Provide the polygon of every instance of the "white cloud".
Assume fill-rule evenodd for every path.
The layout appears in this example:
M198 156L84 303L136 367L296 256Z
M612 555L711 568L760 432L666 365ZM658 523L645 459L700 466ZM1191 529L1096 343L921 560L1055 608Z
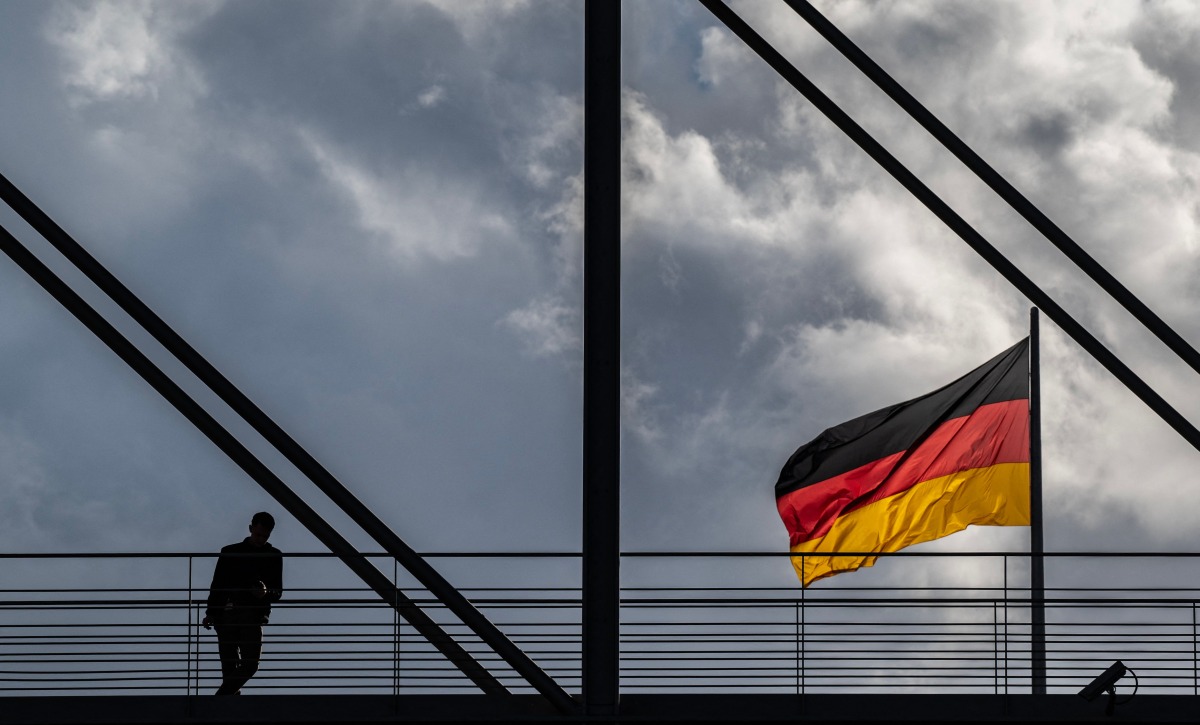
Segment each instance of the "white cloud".
M404 105L400 111L400 115L409 115L421 111L433 109L443 104L448 99L449 94L445 86L439 83L435 83L422 90L413 101Z
M658 414L655 409L660 403L655 400L660 390L658 385L641 380L631 367L623 366L621 370L621 417L623 430L634 435L640 441L647 444L654 444L662 438L664 432L658 419Z
M77 4L63 4L58 7L46 29L48 39L61 50L66 67L65 83L75 91L74 100L79 103L128 99L157 100L162 93L201 93L204 89L204 81L188 61L177 54L174 40L181 32L203 17L215 11L220 3L157 3L150 0L125 0Z
M216 138L218 147L239 135L220 133L202 108L209 89L203 73L182 46L183 35L200 25L221 7L221 2L156 2L134 0L113 2L59 3L50 7L41 32L56 53L62 95L72 113L55 121L70 124L81 132L62 153L78 154L82 165L70 181L88 190L75 196L74 207L86 215L91 231L107 231L124 242L135 235L130 230L159 223L195 201L193 186L200 175L197 157ZM56 151L42 146L37 152L45 158Z
M535 298L523 307L512 311L504 319L505 324L518 333L530 351L539 356L576 352L580 347L581 312L578 302L568 301L578 282L581 269L584 214L583 174L570 161L578 157L582 132L582 110L578 99L542 91L537 94L536 108L504 145L506 164L546 197L559 190L552 203L537 213L536 218L556 241L552 246L553 293Z
M447 92L444 86L436 84L426 89L418 95L417 102L422 108L431 108L443 102L447 97Z
M824 203L817 191L823 178L794 168L772 178L776 191L752 198L736 186L722 168L709 140L690 130L671 136L643 100L634 97L626 105L630 128L626 136L625 217L629 236L671 240L671 246L696 246L713 255L730 255L750 244L768 248L769 266L754 270L761 277L743 280L749 289L787 296L790 290L763 287L779 283L769 276L777 265L796 265L798 270L825 252L836 252L851 263L856 283L880 304L885 319L877 322L835 321L825 330L835 338L858 339L870 329L883 335L881 351L899 341L889 338L903 328L911 331L911 347L936 358L935 339L952 339L954 347L970 351L959 362L968 363L983 351L1003 349L1021 335L1004 320L1021 311L1011 308L1006 286L965 273L961 263L972 261L959 242L933 224L927 212L903 192L870 178L862 179L855 190L837 197L835 205ZM863 365L883 365L901 351L903 346L884 357L866 355L858 365L847 366L832 360L832 369L849 372ZM754 340L761 336L761 319L753 321ZM807 349L815 344L808 331L800 344ZM755 187L772 185L762 180Z
M510 15L526 10L531 4L531 0L424 0L427 4L437 8L451 18L462 33L469 39L476 39L495 28L495 24Z
M473 256L484 246L512 242L514 238L514 226L502 210L492 208L476 182L456 179L414 168L401 169L383 173L374 171L353 160L343 151L309 131L302 134L305 146L319 165L324 177L351 205L355 212L359 226L374 239L381 241L389 254L404 262L427 260L444 261Z
M0 526L7 549L30 550L35 542L45 545L41 538L42 531L36 520L37 507L46 499L47 477L39 459L40 452L37 446L8 421L0 421Z
M583 127L583 110L580 99L542 91L535 99L535 106L527 116L528 127L520 129L515 138L506 145L509 163L533 185L543 189L562 182L564 160L574 158L580 149ZM568 169L567 174L576 174L576 169Z
M580 349L579 324L579 308L565 303L562 299L556 296L537 298L524 307L511 312L501 320L503 324L514 330L525 343L530 354L539 357L555 356L576 352Z
M810 178L803 172L786 175L772 185L775 191L762 198L745 195L723 172L712 141L693 130L671 135L646 99L637 94L627 94L623 105L626 127L623 138L622 224L624 234L670 235L684 245L721 246L742 243L780 245L785 243L778 233L785 224L794 232L804 224L803 207L789 202L803 198Z
M757 61L756 56L735 36L723 27L714 27L702 29L700 36L701 51L695 63L695 71L700 82L708 86L719 87L725 79L736 78L742 73L746 71L748 66Z
M639 228L642 224L723 228L733 219L746 218L745 203L722 176L718 160L709 141L693 131L671 137L643 98L628 95L623 106L627 125L623 139L623 225L627 234Z

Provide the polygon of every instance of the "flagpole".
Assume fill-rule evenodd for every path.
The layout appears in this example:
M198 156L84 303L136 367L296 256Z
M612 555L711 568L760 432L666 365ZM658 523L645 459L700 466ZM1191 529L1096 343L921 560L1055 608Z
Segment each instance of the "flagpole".
M1030 310L1030 375L1029 379L1030 423L1030 547L1031 569L1030 593L1031 603L1031 674L1032 694L1043 695L1047 693L1047 680L1043 528L1041 432L1039 322L1038 309L1033 306Z

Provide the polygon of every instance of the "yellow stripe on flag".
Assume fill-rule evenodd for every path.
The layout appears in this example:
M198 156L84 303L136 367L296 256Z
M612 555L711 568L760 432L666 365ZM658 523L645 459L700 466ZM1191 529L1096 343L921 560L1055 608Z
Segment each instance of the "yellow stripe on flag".
M1004 463L987 467L963 471L919 483L898 494L866 505L841 516L823 537L803 542L792 547L791 551L810 555L791 559L803 586L836 573L872 566L876 560L876 556L822 556L830 552L891 552L958 532L972 525L1030 525L1029 463Z

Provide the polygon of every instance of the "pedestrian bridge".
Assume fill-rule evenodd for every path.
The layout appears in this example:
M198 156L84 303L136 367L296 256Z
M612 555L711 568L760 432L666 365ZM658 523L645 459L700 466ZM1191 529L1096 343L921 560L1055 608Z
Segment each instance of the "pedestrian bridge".
M1106 696L1088 702L1075 694L1117 659L1131 670L1117 685L1117 711L1122 720L1191 721L1200 701L1200 631L1198 621L1200 554L1066 553L1046 554L1047 695L1033 695L1028 554L911 552L886 555L887 579L914 582L911 586L883 585L883 570L836 577L804 590L795 583L786 556L764 553L624 553L620 613L621 719L897 719L899 711L926 719L1105 719ZM474 684L331 554L289 554L285 560L285 593L267 628L261 669L239 698L211 698L221 678L214 636L200 626L215 554L104 553L0 555L0 722L281 722L564 718L473 633L383 555L367 556L510 690L512 696L481 695ZM573 553L431 553L426 553L469 600L571 695L580 692L582 664L580 556Z

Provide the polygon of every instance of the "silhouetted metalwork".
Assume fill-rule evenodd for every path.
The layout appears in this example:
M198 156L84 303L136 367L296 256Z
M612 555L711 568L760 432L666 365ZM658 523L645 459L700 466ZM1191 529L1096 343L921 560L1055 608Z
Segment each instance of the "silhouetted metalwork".
M265 465L164 373L6 230L0 226L0 249L103 342L186 418L336 555L386 602L390 604L484 691L491 693L507 693L503 685L427 615L410 601L384 576Z
M760 582L777 578L772 567L734 587L685 582L688 576L668 576L663 584L622 588L620 685L625 694L804 693L806 697L841 693L1014 695L1029 692L1034 683L1030 593L1024 552L904 552L882 555L878 566L920 575L960 562L970 576L946 577L943 584L871 585L852 581L802 590ZM205 576L214 554L0 554L0 693L5 695L178 694L203 701L221 676L213 655L216 639L197 628L205 605ZM1048 682L1053 694L1073 694L1116 658L1138 670L1143 690L1180 696L1200 693L1200 640L1195 619L1200 589L1177 583L1200 574L1200 554L1046 553L1060 583L1047 590ZM302 581L278 604L265 642L269 655L249 690L261 693L360 693L403 697L472 692L476 686L362 585L327 581L319 567L338 559L328 553L287 555L289 576ZM583 597L578 586L545 586L562 575L547 571L551 557L578 568L579 554L495 554L512 560L503 584L490 583L491 561L470 571L464 593L572 692L582 687ZM729 571L757 560L778 560L778 573L791 575L779 553L649 552L625 557L682 571L687 560L708 559L707 566ZM447 629L520 694L536 692L464 625L452 622ZM400 585L409 599L438 618L451 613L416 582ZM120 584L120 570L137 572L138 586L90 586L91 580ZM1137 582L1120 588L1095 580L1101 572ZM176 584L142 585L149 571ZM76 584L47 587L44 580Z
M583 700L587 714L606 715L616 712L619 696L619 655L618 628L620 572L620 313L621 63L621 4L612 0L585 0L584 249L583 282L584 303L583 320L584 393L583 406L583 558L584 625Z
M406 569L445 602L452 611L563 712L573 711L575 706L558 685L489 622L446 580L420 557L323 466L65 231L4 176L0 174L0 197L95 284L283 455ZM478 672L488 692L497 686ZM470 666L459 654L456 660Z
M1193 369L1200 373L1200 353L1091 256L981 157L806 0L785 0L795 11L927 131L1052 243L1066 256Z
M620 588L619 516L620 208L620 3L585 0L584 494L583 552L545 555L580 559L581 587L479 586L458 591L382 523L311 456L1 175L0 197L278 449L418 580L411 588L386 577L169 378L2 228L0 247L311 531L369 587L295 587L280 606L296 619L276 622L267 645L279 648L253 686L282 691L380 693L396 701L480 689L526 715L537 711L506 695L540 693L562 713L575 712L566 688L581 691L588 715L679 717L683 710L636 698L675 691L693 694L751 692L759 699L709 700L688 712L722 716L814 715L823 697L839 693L903 692L912 704L920 690L968 692L1011 714L1015 691L1069 691L1114 657L1137 664L1151 690L1200 696L1200 594L1175 567L1200 563L1195 554L1043 554L1039 529L1025 584L1012 585L1026 554L898 553L880 557L982 557L1000 561L999 583L954 586L876 587L847 584L813 588L679 584ZM216 676L214 659L201 653L192 560L212 555L0 555L0 567L18 559L187 558L188 588L37 588L0 572L0 692L7 694L181 691L192 707ZM700 1L979 254L1198 450L1199 432L719 0ZM1176 353L1200 372L1200 355L923 108L883 73L886 91ZM1169 584L1112 588L1084 579L1098 560L1105 578L1114 560L1148 561L1153 556L1170 562ZM793 556L788 552L625 553L628 560ZM1046 561L1081 559L1051 590L1043 588ZM870 711L867 697L842 702L838 715ZM850 43L848 56L882 73ZM511 634L511 639L471 604L464 592ZM930 708L960 702L940 693ZM515 555L457 553L461 559ZM622 690L634 707L617 710ZM807 3L788 0L804 16Z

